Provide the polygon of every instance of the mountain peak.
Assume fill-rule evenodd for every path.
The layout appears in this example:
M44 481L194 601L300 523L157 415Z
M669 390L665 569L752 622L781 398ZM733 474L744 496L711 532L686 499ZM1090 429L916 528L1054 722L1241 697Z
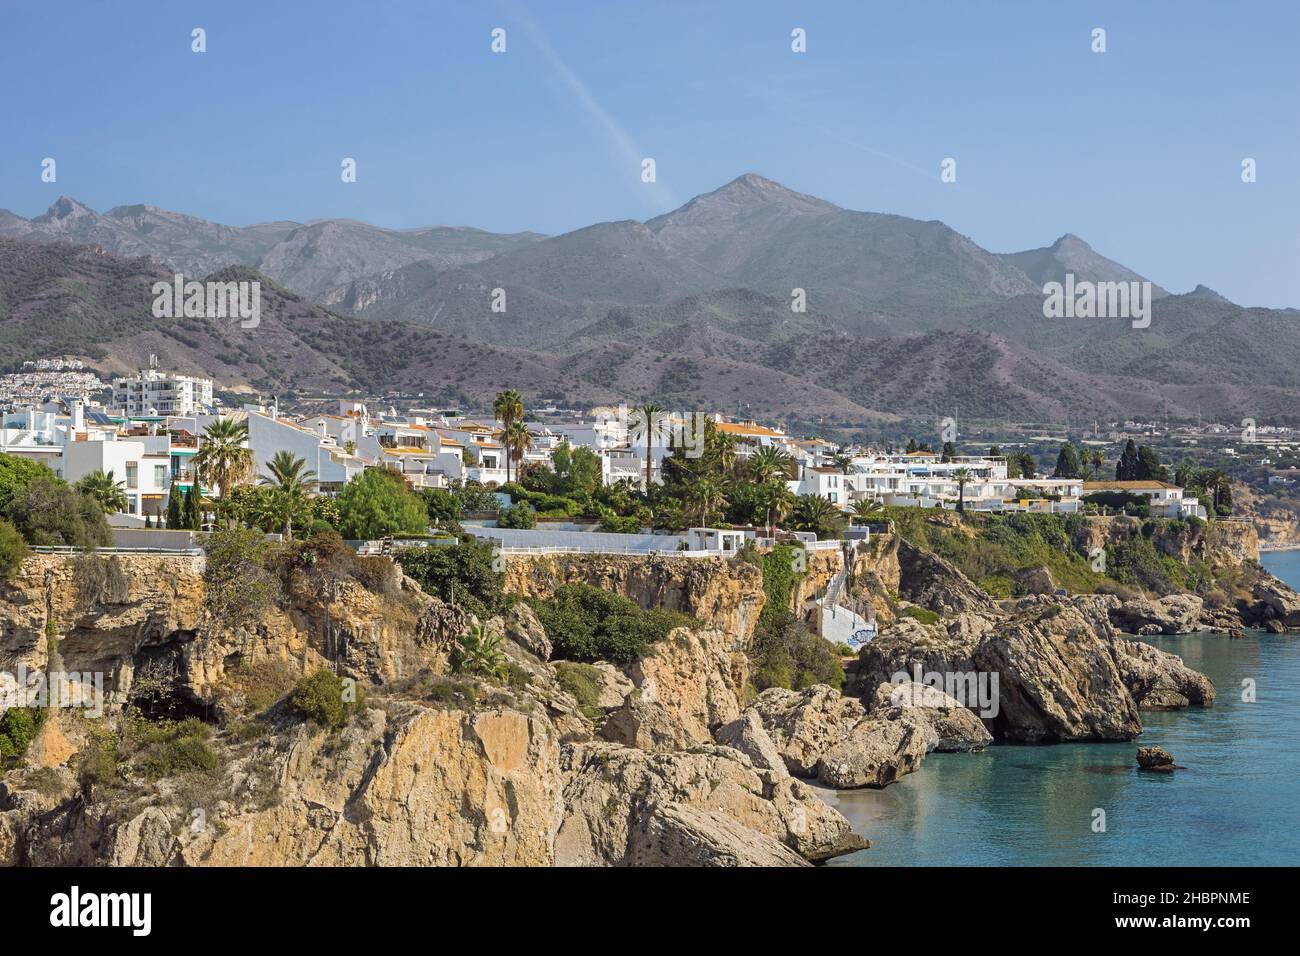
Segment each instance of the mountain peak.
M1195 288L1189 293L1187 293L1188 297L1217 302L1230 303L1228 299L1216 291L1202 284L1197 284Z
M62 194L47 210L45 217L49 220L66 220L88 215L95 215L94 211L84 204L72 197Z
M1067 250L1072 249L1092 251L1092 247L1085 241L1073 233L1065 233L1052 244L1051 249L1056 250Z

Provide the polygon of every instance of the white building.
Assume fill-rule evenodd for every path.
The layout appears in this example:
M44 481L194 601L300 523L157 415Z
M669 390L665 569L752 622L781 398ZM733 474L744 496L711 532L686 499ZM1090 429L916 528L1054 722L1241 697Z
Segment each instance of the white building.
M211 380L150 369L142 369L134 376L115 378L113 382L113 406L122 410L128 417L149 416L190 415L211 409L213 402L213 384Z

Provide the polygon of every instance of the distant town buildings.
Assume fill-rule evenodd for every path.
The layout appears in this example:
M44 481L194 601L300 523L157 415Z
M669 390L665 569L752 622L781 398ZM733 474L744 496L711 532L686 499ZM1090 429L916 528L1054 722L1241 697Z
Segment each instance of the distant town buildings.
M142 369L134 376L114 378L113 383L112 405L129 416L138 417L150 416L189 415L210 410L213 404L213 385L212 380L161 371L155 368Z

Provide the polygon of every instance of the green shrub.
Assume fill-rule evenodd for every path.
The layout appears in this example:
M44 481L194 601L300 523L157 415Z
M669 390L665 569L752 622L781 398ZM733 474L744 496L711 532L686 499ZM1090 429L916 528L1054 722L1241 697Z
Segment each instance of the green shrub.
M599 672L593 665L568 661L558 661L555 666L556 679L562 689L574 697L582 713L594 722L603 718L604 711L598 704L601 684Z
M532 529L536 523L536 512L528 502L522 502L501 510L498 517L498 527L509 529Z
M759 691L772 687L781 687L800 690L821 682L839 690L844 682L844 670L835 646L829 641L811 632L807 626L788 610L782 609L779 613L760 619L749 651L753 682Z
M450 661L454 673L471 675L496 680L504 680L508 675L506 658L500 647L502 638L500 634L489 630L481 622L476 622L457 638L456 646L452 651Z
M321 670L298 681L289 699L290 707L302 716L333 729L341 728L353 714L364 708L365 702L364 690L354 682L347 686L340 676L329 670ZM345 690L350 688L351 700L345 700Z
M28 555L29 551L27 543L21 533L12 522L5 518L0 518L0 576L9 577L17 570Z
M215 773L220 767L220 759L210 747L211 728L196 718L188 718L178 722L166 721L151 726L143 721L137 729L138 738L148 743L141 766L147 777L155 779L193 772L205 774Z
M504 576L491 544L465 535L457 545L446 547L405 548L398 551L396 559L403 571L417 582L426 593L445 601L453 600L483 620L499 612L508 603L503 590Z
M14 766L21 762L26 753L28 746L35 737L46 716L46 711L39 707L11 707L0 718L0 766Z
M938 622L940 618L939 614L927 608L916 606L909 606L902 611L903 615L914 619L924 624L934 624Z
M381 468L370 468L347 484L335 499L339 510L338 528L343 537L353 539L375 539L398 534L418 534L427 530L429 519L425 500L408 488L405 480L400 474Z
M685 615L661 609L644 610L628 599L585 584L567 584L559 587L551 599L530 601L552 644L556 656L581 661L607 660L626 667L642 656L650 644L663 639L676 626L695 626L697 622Z

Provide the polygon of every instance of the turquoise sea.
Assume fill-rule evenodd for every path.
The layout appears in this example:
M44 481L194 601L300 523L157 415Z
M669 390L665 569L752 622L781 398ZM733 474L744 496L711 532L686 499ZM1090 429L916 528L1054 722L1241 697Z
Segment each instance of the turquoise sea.
M821 791L873 844L871 849L832 861L833 866L910 865L1168 865L1201 866L1300 865L1300 831L1294 820L1300 808L1300 636L1252 633L1243 641L1206 633L1149 639L1155 646L1178 655L1213 680L1219 695L1213 707L1166 713L1143 712L1144 734L1132 743L993 747L981 754L930 754L921 770L882 790ZM1138 772L1134 757L1138 745L1162 745L1184 769L1171 774ZM1264 566L1300 590L1300 551L1264 554ZM1244 681L1254 681L1255 702L1243 701ZM1093 832L1097 809L1105 812L1105 832Z

